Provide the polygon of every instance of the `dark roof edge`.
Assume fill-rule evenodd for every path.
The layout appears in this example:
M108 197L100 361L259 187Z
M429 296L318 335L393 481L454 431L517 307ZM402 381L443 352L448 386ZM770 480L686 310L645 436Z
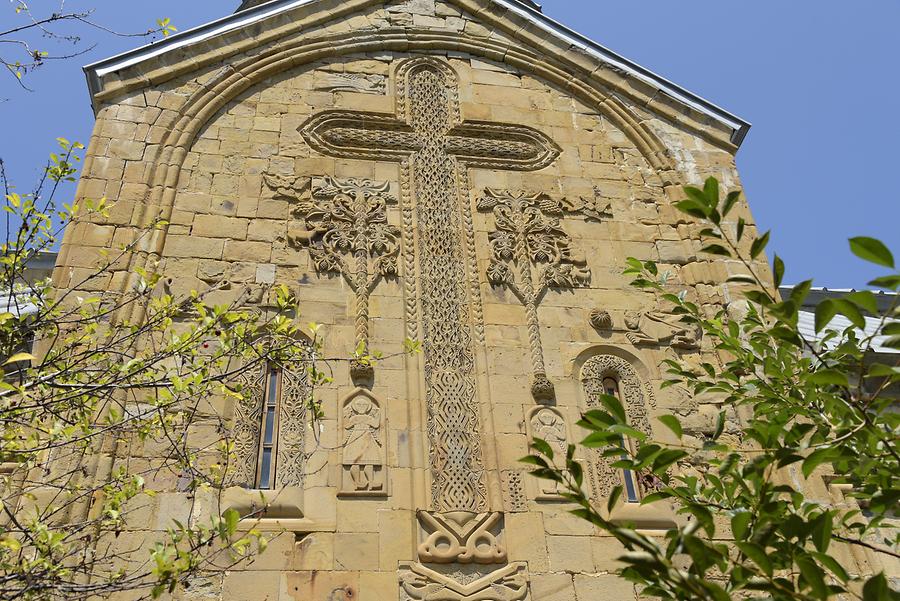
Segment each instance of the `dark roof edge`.
M656 87L659 91L700 112L714 118L732 129L731 141L736 147L740 146L750 129L751 124L703 98L580 34L545 15L528 0L492 0L497 3L531 20L570 44L591 54L601 61L615 66ZM244 25L293 8L314 2L319 0L270 0L262 4L234 13L200 26L174 34L146 45L85 66L84 70L92 100L100 90L102 76L187 45L240 27Z

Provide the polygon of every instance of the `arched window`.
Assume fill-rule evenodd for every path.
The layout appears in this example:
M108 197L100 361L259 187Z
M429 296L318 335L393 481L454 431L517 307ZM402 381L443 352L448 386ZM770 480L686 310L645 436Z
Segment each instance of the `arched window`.
M299 361L281 365L270 363L246 370L238 376L241 398L237 401L233 433L236 460L231 479L236 484L248 488L265 490L291 486L303 486L306 456L305 439L309 387L305 362Z
M639 484L632 470L628 469L623 469L624 493L626 502L633 503L639 503L641 497ZM618 398L624 407L624 401L620 392L619 382L615 378L607 376L603 380L603 387L605 394ZM627 437L622 436L621 441L623 446L631 455L637 452L634 441Z
M647 411L647 399L653 400L651 390L645 388L633 366L625 359L612 355L598 355L587 360L581 370L581 377L587 410L601 408L600 395L607 394L618 398L625 410L629 426L649 435L651 431ZM602 456L599 451L594 451L590 463L591 480L595 495L599 497L608 497L615 486L623 486L625 502L636 503L641 501L642 489L639 476L630 470L618 470L611 466L612 461ZM636 442L626 437L621 441L630 452L637 452Z

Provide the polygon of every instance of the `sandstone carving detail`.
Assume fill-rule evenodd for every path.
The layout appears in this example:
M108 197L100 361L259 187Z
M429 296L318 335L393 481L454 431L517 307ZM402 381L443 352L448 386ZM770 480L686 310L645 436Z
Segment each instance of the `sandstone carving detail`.
M499 534L502 527L502 514L498 512L475 514L467 512L454 512L443 514L420 511L416 513L421 527L426 534L426 538L418 547L418 558L421 563L430 563L445 564L452 563L467 564L471 563L482 564L504 563L507 558L506 548L499 542Z
M571 239L562 227L560 219L564 214L581 213L590 218L598 219L602 216L593 201L572 202L556 200L545 194L505 191L488 189L477 202L478 211L493 213L496 229L489 234L491 257L486 276L492 285L508 287L525 307L533 371L532 394L538 401L549 401L554 397L553 384L547 379L540 334L538 307L544 294L551 288L573 288L589 285L591 273L584 256L574 248Z
M383 410L377 399L366 390L358 389L341 404L341 426L342 436L341 455L342 480L340 494L344 496L387 496L387 473L385 447L385 423Z
M529 440L540 439L548 443L554 454L554 462L563 467L561 461L565 460L568 447L568 427L565 419L561 412L555 407L537 406L530 411L527 419ZM555 500L559 498L560 489L558 483L547 480L539 479L539 500Z
M604 378L612 378L617 381L628 421L629 426L649 435L653 435L648 415L648 399L651 406L656 406L649 384L645 386L632 365L623 358L612 355L598 355L587 360L581 370L581 379L588 410L602 407L598 397L606 392L603 384ZM620 473L611 464L610 460L595 451L591 462L592 484L595 494L599 497L608 497L614 486L621 484Z
M516 562L482 576L477 576L481 573L461 570L459 574L444 574L419 564L401 564L399 573L400 581L400 601L521 601L528 598L528 584L527 565L523 562Z
M305 438L308 396L310 391L304 366L285 366L281 373L278 425L278 446L276 456L277 469L274 487L293 486L302 486L305 476L305 463L306 459ZM231 479L235 484L251 488L255 485L257 464L259 456L260 433L266 382L268 372L267 365L256 369L243 371L236 377L241 389L241 399L236 403L235 420L233 432L236 459Z
M625 324L630 331L626 333L626 337L634 346L651 345L665 345L684 350L695 350L700 348L700 341L702 333L697 325L684 323L679 316L670 314L660 311L647 311L643 312L628 312L625 316Z
M383 75L369 74L346 73L316 72L314 88L318 90L336 92L340 91L383 95L386 91L386 79Z
M528 509L526 496L522 476L520 472L515 470L504 470L501 475L503 485L507 511L513 513L526 512Z
M295 203L294 212L304 219L306 230L289 235L291 242L307 247L317 271L321 273L337 273L343 276L355 294L357 348L362 354L368 350L369 328L369 297L381 279L397 276L401 230L387 221L387 205L396 203L390 183L350 178L343 179L330 177L313 178L310 192L306 193L304 182L306 178L287 179L267 173L265 180L279 197L287 198ZM366 366L355 365L359 372L366 372Z
M543 134L525 126L462 121L459 110L457 77L446 62L430 58L415 58L402 63L396 74L397 116L370 112L335 110L321 112L308 120L299 130L312 149L329 156L401 163L401 193L415 196L416 233L418 265L417 291L420 301L423 347L433 503L441 511L481 511L487 504L487 487L481 448L470 312L478 300L471 299L466 275L465 236L474 236L461 216L460 198L469 196L462 188L459 171L470 166L531 171L548 165L559 155L559 148ZM411 228L410 213L403 209L403 229ZM407 298L407 319L411 319L411 304ZM405 240L412 238L407 230L403 235Z

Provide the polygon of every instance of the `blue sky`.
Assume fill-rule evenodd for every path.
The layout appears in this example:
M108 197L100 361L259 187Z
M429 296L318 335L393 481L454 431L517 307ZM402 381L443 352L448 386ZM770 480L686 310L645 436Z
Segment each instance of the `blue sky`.
M655 0L603 2L596 0L544 0L544 13L755 124L738 155L738 165L754 216L763 229L773 229L770 249L786 259L788 282L814 277L817 285L858 288L880 272L850 255L845 238L858 235L880 237L900 256L900 194L894 178L900 167L900 122L895 113L900 102L900 34L900 3L895 0L759 0L752 2L728 2L721 0ZM94 121L80 65L138 46L142 41L82 31L98 45L83 57L46 66L28 77L34 93L20 91L11 79L0 79L0 116L3 122L0 150L8 171L23 191L32 183L58 135L87 142ZM148 30L158 17L168 17L182 30L230 13L239 1L161 0L149 4L114 0L68 0L67 9L96 8L95 20L120 31ZM6 6L0 12L0 30L14 24L17 19ZM49 49L64 52L69 48L50 44Z

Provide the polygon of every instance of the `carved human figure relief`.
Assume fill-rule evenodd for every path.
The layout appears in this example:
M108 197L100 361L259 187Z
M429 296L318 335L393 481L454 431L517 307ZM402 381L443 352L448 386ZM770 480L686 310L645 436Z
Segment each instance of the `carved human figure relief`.
M365 179L322 177L313 178L309 189L305 184L308 178L287 178L266 173L265 180L278 196L294 202L293 212L303 219L305 229L290 232L289 241L294 244L307 247L318 273L336 273L343 276L355 294L357 349L362 353L368 352L369 330L369 297L381 279L398 276L398 259L400 251L400 229L389 222L386 207L397 202L390 183ZM355 364L356 375L366 375L366 365Z
M568 428L566 421L561 412L555 407L538 406L534 408L529 412L527 424L529 440L540 439L546 442L554 452L554 463L559 467L563 467L569 443ZM548 499L552 500L558 498L560 491L558 483L547 480L539 479L539 499Z
M341 425L342 429L341 451L342 457L342 483L340 494L351 496L387 496L387 475L385 445L385 423L382 409L375 397L365 390L359 389L342 403Z
M466 512L454 512L443 514L421 511L416 513L425 538L419 546L417 552L420 563L498 564L506 562L507 554L505 547L500 543L500 535L502 528L503 515L498 512L477 514Z
M448 575L441 573L420 564L401 564L399 572L400 584L400 601L522 601L528 599L529 580L526 562L515 562L497 570L484 574L470 570L458 574Z
M554 397L553 386L547 378L541 341L538 308L545 293L551 288L564 289L588 286L591 274L585 256L574 247L571 239L562 226L560 218L567 214L582 214L591 219L599 220L601 216L595 205L582 200L574 202L555 199L543 193L514 192L488 189L477 202L478 211L493 213L495 229L489 234L491 257L487 270L487 277L491 284L509 288L525 308L533 371L532 393L536 400L547 401Z
M632 365L625 359L612 355L598 355L587 360L581 370L581 378L585 399L586 410L603 408L599 399L601 394L609 394L608 383L614 381L618 395L625 409L629 426L652 436L651 426L648 415L648 405L655 406L650 385L643 383ZM611 467L611 460L602 456L600 452L594 450L589 466L594 494L599 498L608 497L615 486L623 484L623 475L620 470Z
M418 295L425 370L425 390L433 505L440 510L480 511L487 506L487 484L481 447L474 361L472 316L480 300L469 284L466 241L475 236L466 215L468 190L462 190L463 172L470 167L528 171L540 169L552 163L561 150L541 132L520 125L463 121L460 114L457 75L446 61L422 57L402 62L395 75L397 114L329 109L312 116L299 130L312 149L327 156L400 163L404 230L412 226L411 212L415 214L415 236L405 231L404 240L416 243L417 279L406 273L405 292ZM416 304L407 299L407 320L416 318Z

